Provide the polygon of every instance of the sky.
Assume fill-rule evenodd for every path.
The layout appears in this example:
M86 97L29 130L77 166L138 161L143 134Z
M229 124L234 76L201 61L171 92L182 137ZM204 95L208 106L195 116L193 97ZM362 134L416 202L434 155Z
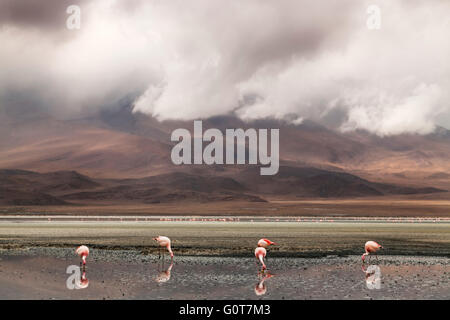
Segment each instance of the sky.
M0 108L19 100L63 117L77 117L116 107L125 101L132 101L134 112L142 112L161 120L174 119L191 120L232 113L245 120L264 118L286 119L298 125L307 119L344 131L364 129L381 136L405 133L430 134L438 124L450 129L450 1L444 0L331 0L327 1L295 0L264 1L260 0L230 1L204 0L1 0L0 5ZM66 10L69 5L77 5L81 8L80 28L71 30L65 25L69 15ZM380 29L368 29L367 21L374 18L370 5L376 5L380 13Z

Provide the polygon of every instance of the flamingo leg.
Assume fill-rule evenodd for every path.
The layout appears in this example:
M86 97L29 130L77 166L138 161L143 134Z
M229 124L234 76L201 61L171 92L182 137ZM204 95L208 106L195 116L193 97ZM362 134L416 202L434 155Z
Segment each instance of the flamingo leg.
M258 258L255 257L255 265L256 267L259 271L260 272L263 274L264 274L264 264L263 266L262 264L260 268L258 264L260 262Z

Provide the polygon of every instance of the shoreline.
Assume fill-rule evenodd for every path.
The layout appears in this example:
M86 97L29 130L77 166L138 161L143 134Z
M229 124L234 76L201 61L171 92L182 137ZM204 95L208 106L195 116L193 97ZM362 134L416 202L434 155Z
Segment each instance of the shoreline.
M291 252L284 252L280 253L274 252L269 252L271 259L327 259L344 258L344 259L356 257L358 262L362 256L358 251L344 253L340 252L311 252L307 253ZM25 256L29 253L35 251L48 252L56 250L68 250L71 254L75 249L73 245L59 245L37 246L32 244L15 246L11 245L0 245L0 257L11 255L19 255L23 254ZM88 245L91 251L96 251L107 252L113 254L120 252L127 252L149 258L153 260L157 260L158 254L158 248L138 247L109 247L92 245ZM248 252L231 253L225 254L216 252L212 249L201 254L185 253L175 252L177 258L187 259L192 258L243 258L254 259L253 254L253 249L249 247ZM406 254L396 254L382 253L378 254L378 259L382 261L384 259L391 259L399 257L406 258L410 257L428 259L426 258L447 259L450 264L450 255L446 254L417 252L413 252ZM167 261L168 254L165 254Z
M53 221L76 222L156 222L255 222L375 222L398 223L450 223L450 217L431 217L427 216L417 217L407 217L397 216L387 217L365 216L341 216L337 215L319 216L301 216L289 215L280 216L276 215L266 216L240 215L230 215L226 216L216 215L210 215L206 216L200 215L171 215L169 216L160 214L146 215L91 215L57 214L53 215L45 214L33 214L15 214L5 215L0 214L0 222L27 221Z
M378 254L401 255L450 256L450 223L445 221L434 222L350 221L288 221L181 221L58 221L45 219L40 221L0 221L0 248L7 249L33 247L76 247L83 244L93 248L106 249L133 249L148 253L157 252L158 248L152 238L159 235L165 235L172 239L172 246L176 254L184 256L244 256L253 252L259 238L268 238L280 245L270 247L270 257L292 256L297 257L315 257L331 255L341 255L362 254L364 250L364 243L369 240L376 241L386 247Z

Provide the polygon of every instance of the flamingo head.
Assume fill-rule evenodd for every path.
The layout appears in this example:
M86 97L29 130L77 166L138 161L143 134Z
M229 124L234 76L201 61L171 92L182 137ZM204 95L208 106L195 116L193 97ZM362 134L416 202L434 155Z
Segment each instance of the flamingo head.
M365 262L366 254L364 253L361 258L363 263Z
M276 245L276 243L271 241L272 240L266 239L262 239L258 241L258 246L261 247L267 248L268 246L272 245Z

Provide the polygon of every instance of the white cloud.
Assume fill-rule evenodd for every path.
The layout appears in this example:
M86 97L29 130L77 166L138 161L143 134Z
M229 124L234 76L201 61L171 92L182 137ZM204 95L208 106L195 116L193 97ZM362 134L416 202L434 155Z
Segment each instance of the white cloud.
M82 29L77 31L57 30L50 32L48 25L42 30L7 23L0 30L0 99L11 91L22 91L56 110L83 112L111 105L128 95L137 96L134 110L150 114L161 120L203 118L233 112L245 119L268 117L283 118L289 115L298 124L306 118L320 122L338 109L347 113L344 123L337 123L343 131L363 128L381 135L409 132L427 133L433 130L435 124L449 119L450 43L448 39L448 16L450 5L449 1L377 1L381 8L382 22L380 31L367 30L366 23L368 2L353 0L333 1L325 4L310 0L224 2L215 0L132 1L98 0L82 4Z

